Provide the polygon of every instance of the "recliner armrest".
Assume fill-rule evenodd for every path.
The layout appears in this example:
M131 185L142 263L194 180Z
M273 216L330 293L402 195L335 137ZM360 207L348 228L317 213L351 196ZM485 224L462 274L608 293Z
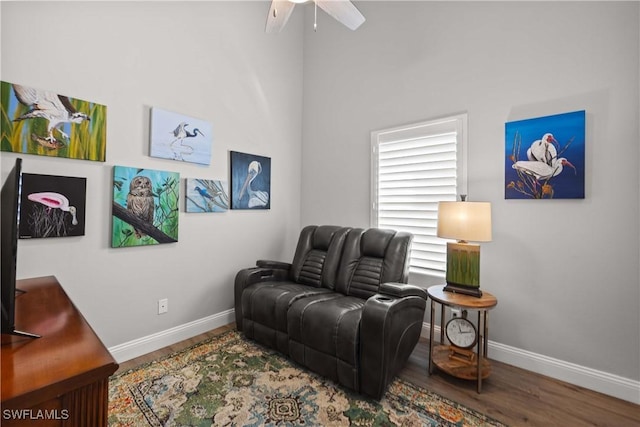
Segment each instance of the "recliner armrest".
M410 296L417 296L427 300L427 292L422 288L418 286L409 284L397 283L390 282L388 283L382 283L379 287L378 291L379 293L400 298Z
M362 312L360 327L360 353L361 357L360 388L361 393L379 400L393 378L402 367L413 350L419 339L423 324L426 305L426 294L423 289L416 286L393 283L380 286L379 293L367 299ZM384 289L392 293L382 293ZM407 294L398 296L393 294Z
M265 268L278 269L290 270L292 265L291 263L282 262L278 261L266 260L259 260L255 263L257 267Z
M242 321L243 317L242 308L242 294L245 288L251 285L262 282L284 281L289 279L289 269L279 268L268 268L254 267L252 268L246 268L239 271L236 276L234 284L234 290L236 327L240 332L242 329Z

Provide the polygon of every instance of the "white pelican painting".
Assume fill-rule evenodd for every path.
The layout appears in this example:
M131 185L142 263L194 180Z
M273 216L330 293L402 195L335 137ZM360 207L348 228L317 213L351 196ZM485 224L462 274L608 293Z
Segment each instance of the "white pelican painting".
M505 199L580 199L585 197L585 110L510 122L505 124Z
M231 209L270 209L271 167L271 159L267 157L231 151Z
M211 164L212 132L212 125L206 121L154 107L151 111L150 156L154 157L207 165Z
M84 236L85 230L86 178L30 174L22 173L22 182L20 212L20 238L38 238Z

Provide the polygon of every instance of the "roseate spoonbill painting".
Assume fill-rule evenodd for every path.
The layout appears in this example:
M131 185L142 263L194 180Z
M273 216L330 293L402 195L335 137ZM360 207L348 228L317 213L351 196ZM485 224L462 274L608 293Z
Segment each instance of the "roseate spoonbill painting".
M228 185L226 181L199 179L186 179L186 212L200 213L213 212L223 212L229 209Z
M505 199L550 199L585 198L585 110L561 114L510 122L505 124Z
M178 238L179 198L179 173L120 166L114 166L113 172L112 235L112 247L123 247L153 245L176 242Z
M106 106L58 94L54 92L1 81L1 103L0 125L5 131L0 136L1 151L17 152L55 157L100 161L105 162L106 146Z
M31 174L24 173L22 181L20 223L20 238L37 238L58 237L81 236L85 234L85 222L86 178L81 178Z
M231 209L270 209L271 158L266 157L231 151Z
M155 157L187 162L209 165L211 161L212 131L212 125L205 121L154 107L151 111L150 156Z

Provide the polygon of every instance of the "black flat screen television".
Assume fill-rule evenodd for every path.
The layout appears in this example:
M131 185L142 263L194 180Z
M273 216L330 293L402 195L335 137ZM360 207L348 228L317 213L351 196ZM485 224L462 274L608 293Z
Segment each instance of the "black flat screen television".
M16 330L15 319L16 280L17 252L19 227L21 187L21 173L22 159L18 158L2 187L0 212L1 222L0 230L1 252L1 262L0 305L2 315L1 320L1 333L36 338L39 336Z

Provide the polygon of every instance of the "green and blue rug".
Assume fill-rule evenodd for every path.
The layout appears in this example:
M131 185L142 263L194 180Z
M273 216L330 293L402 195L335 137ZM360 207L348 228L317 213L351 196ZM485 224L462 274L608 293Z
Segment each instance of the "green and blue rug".
M231 331L159 360L111 378L109 388L109 426L118 426L289 426L499 426L503 424L429 391L415 386L400 379L394 381L381 401L370 400L345 390L334 383L299 367L277 353L245 339L237 332Z

